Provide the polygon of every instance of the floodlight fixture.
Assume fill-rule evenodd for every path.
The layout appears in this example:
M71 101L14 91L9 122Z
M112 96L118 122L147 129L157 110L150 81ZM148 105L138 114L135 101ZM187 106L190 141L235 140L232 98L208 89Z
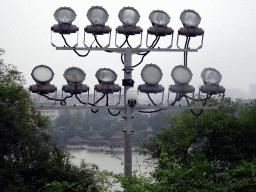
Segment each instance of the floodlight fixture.
M74 21L76 17L76 13L75 12L72 8L68 7L61 7L59 8L55 11L54 16L57 22L61 25L71 25L73 21Z
M120 11L118 15L119 19L123 24L125 26L131 26L135 27L138 22L140 18L140 14L139 13L135 8L131 7L123 7Z
M190 80L191 82L192 77L192 73L190 69L182 65L179 65L174 67L171 73L171 75L175 83L175 85L170 85L169 88L169 92L177 93L184 94L190 93L194 93L195 89L192 85L189 85ZM169 97L169 93L168 94L168 99Z
M191 81L193 73L192 75L192 73L190 69L182 65L179 65L174 67L171 73L171 75L175 83L178 84L184 85L189 83Z
M192 10L188 10L190 9L186 10L185 10L181 13L180 18L181 21L184 27L188 27L197 28L201 21L201 17L200 16L196 11Z
M39 65L35 67L32 71L31 75L34 80L38 83L43 83L41 84L48 83L52 80L54 75L53 70L49 67L45 65Z
M32 78L36 81L36 85L31 85L29 89L33 93L38 93L42 94L55 92L57 89L54 85L50 85L50 81L52 80L54 75L53 70L49 67L45 65L38 65L33 69L31 74Z
M112 70L108 68L103 68L99 69L96 73L96 75L95 75L99 82L100 83L114 83L114 82L117 78L117 74Z
M149 18L151 22L154 27L166 27L167 25L170 21L170 16L165 12L161 10L155 10L151 12L149 16Z
M214 68L206 68L202 71L201 76L205 85L219 85L220 80L221 82L222 76L219 71Z
M58 23L58 25L55 25L51 27L51 30L56 33L65 34L76 33L79 29L76 25L72 25L72 23L75 19L76 18L76 14L74 10L72 8L68 7L60 7L55 11L54 16L56 20Z
M143 31L141 27L135 25L138 23L138 22L140 18L140 14L139 13L135 8L131 7L123 7L120 11L118 15L119 19L123 24L122 26L118 26L116 29L116 39L117 37L117 33L120 34L126 35L127 36L132 35L141 34L141 36L140 45L136 47L138 48L141 46L142 38L142 31ZM118 47L119 47L117 44L115 45Z
M148 48L152 48L148 45L148 34L157 36L161 36L172 35L171 42L171 44L166 48L171 48L172 46L173 38L173 34L174 30L170 27L167 27L167 25L170 21L170 16L165 12L161 10L155 10L150 13L149 18L153 26L148 29L147 32L146 44Z
M139 85L138 89L140 92L149 93L160 93L164 91L164 87L162 85L158 84L161 80L163 75L161 69L155 64L148 64L144 66L141 72L141 74L142 80L146 83L142 85Z
M99 84L94 86L95 91L100 92L107 94L116 92L120 92L121 94L121 88L118 84L114 84L114 83L117 78L117 74L112 70L108 68L100 68L96 73L96 75L95 75L99 82Z
M92 23L92 25L100 26L104 26L107 21L109 16L108 13L103 7L99 6L93 6L88 10L87 15L88 20Z
M68 83L72 83L77 84L83 82L86 76L85 72L81 69L76 67L71 67L67 69L66 69L63 76L64 76L64 77Z
M196 49L201 49L203 45L204 30L202 28L198 28L198 26L201 20L201 18L200 16L196 11L188 9L183 11L180 16L180 19L184 27L178 30L177 43L176 43L178 48L181 49L178 45L179 37L179 35L186 36L187 38L190 37L202 36L201 45Z
M141 76L144 82L149 85L155 85L159 83L162 78L162 74L163 76L161 69L155 64L148 64L144 66L141 72Z
M109 34L109 41L108 45L105 46L105 48L110 46L111 30L112 29L108 26L104 26L107 21L109 16L107 11L101 6L93 6L88 10L87 15L88 20L91 22L91 25L86 26L84 29L84 43L85 47L89 47L85 42L85 33L93 34L95 37L96 38L95 34L96 35L100 35Z
M214 94L223 93L225 92L225 88L224 87L219 85L220 82L222 78L222 76L219 71L214 68L206 68L202 71L201 76L203 80L204 84L204 85L200 87L200 91L203 93L207 93Z
M81 69L76 67L70 67L64 71L64 75L63 75L66 80L68 84L69 85L64 85L62 88L63 91L67 93L77 94L81 94L81 93L89 91L89 87L86 85L82 84L86 76L85 72Z

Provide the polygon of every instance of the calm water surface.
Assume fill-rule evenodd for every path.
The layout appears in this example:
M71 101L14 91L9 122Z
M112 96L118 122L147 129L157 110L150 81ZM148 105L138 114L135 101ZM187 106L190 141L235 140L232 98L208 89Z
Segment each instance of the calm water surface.
M113 158L111 154L106 154L106 152L102 152L98 150L97 151L93 150L77 149L69 149L70 152L73 157L75 158L71 159L71 162L76 165L79 165L82 159L85 159L86 164L87 163L93 163L99 166L100 170L103 170L112 171L115 173L124 173L124 167L122 163L124 157L123 151L115 152L114 151L115 156L117 156ZM153 170L152 166L148 166L148 164L144 162L149 156L139 155L139 153L137 152L133 152L132 160L133 162L133 171L138 169L138 173L142 173L149 172ZM120 186L116 186L112 188L112 190L117 189L121 190ZM118 157L122 159L122 160L115 158Z

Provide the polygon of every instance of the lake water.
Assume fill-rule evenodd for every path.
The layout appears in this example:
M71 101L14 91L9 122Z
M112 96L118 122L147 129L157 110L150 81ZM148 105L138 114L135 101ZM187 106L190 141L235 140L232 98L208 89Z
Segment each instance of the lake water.
M114 153L116 157L112 157L112 155L110 154L106 154L106 152L102 152L98 150L94 150L76 149L69 149L70 152L73 157L74 155L74 157L71 161L74 165L79 165L81 161L81 159L85 159L85 162L89 163L93 163L99 166L100 170L103 170L112 171L115 173L124 173L124 167L122 163L124 157L123 151L118 151L114 152ZM132 157L133 167L133 171L138 169L138 173L142 173L149 172L153 170L152 166L148 166L148 164L144 162L149 156L139 155L139 153L137 152L133 152ZM120 186L116 186L112 188L113 192L116 189L121 189ZM121 160L117 158L121 158L122 160Z

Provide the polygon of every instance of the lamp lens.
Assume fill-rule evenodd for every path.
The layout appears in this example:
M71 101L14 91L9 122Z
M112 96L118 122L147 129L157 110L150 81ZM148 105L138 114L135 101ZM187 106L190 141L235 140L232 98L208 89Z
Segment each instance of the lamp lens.
M112 70L111 69L107 69L103 68L105 69L99 69L96 73L96 77L100 82L113 83L114 83L114 82L117 78L117 77L116 73Z
M212 68L207 68L209 69L204 69L201 76L203 80L206 84L213 85L214 85L218 84L221 80L222 76L221 75L217 70Z
M159 83L162 78L162 72L161 70L157 65L153 64L149 64L145 66L142 70L141 75L144 82L151 85L155 85Z
M41 83L46 83L51 81L53 77L54 73L53 73L52 69L47 66L43 65L42 65L35 67L32 72L32 76L35 81Z
M157 25L164 26L168 24L170 20L170 17L165 13L161 11L155 11L151 13L149 17L151 22Z
M194 11L190 10L186 11L182 12L182 13L180 17L181 20L183 24L184 25L188 27L197 27L199 24L201 20L200 16L199 15L199 14Z
M176 83L183 84L187 84L191 81L192 77L192 73L189 68L188 68L184 66L180 65L175 67L174 68L172 71L171 75L173 79L175 82Z
M107 12L100 8L93 8L89 10L87 16L89 20L90 20L92 24L99 25L103 25L107 22L108 18L108 16Z
M125 25L136 25L136 24L139 20L140 16L139 16L138 12L133 9L127 8L128 9L124 9L120 11L119 16L120 21Z
M85 78L85 74L86 75L83 70L79 69L81 68L72 67L65 70L67 71L64 72L64 76L67 81L70 82L74 83L78 83L82 82Z
M59 23L64 24L70 24L75 20L76 16L75 12L70 8L64 7L65 8L60 8L57 10L56 11L54 15L55 18Z

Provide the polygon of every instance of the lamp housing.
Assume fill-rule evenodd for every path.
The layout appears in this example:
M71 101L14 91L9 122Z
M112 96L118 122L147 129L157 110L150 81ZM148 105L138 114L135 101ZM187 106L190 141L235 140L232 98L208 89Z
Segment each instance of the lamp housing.
M64 75L63 75L67 82L69 83L78 84L83 82L86 76L85 72L81 69L76 67L71 67L69 68L64 71Z
M36 85L31 85L29 88L29 90L33 93L46 94L55 92L57 89L57 87L53 85L50 85L50 82L53 78L54 74L51 68L45 65L41 65L37 66L33 69L31 74L32 78L36 81Z
M201 76L203 80L204 84L204 85L201 86L199 90L203 93L207 93L214 94L224 93L225 92L225 88L224 87L219 85L220 80L221 82L222 76L219 71L214 68L206 68L202 71Z
M51 30L56 33L65 34L76 33L79 29L76 25L72 25L72 23L75 19L76 18L76 14L74 10L69 7L60 7L55 11L54 16L56 20L58 23L58 25L55 25L51 27Z
M221 81L222 77L222 76L219 71L214 68L206 68L202 71L201 76L205 85L211 86L212 85L218 86L220 81Z
M185 10L181 13L180 18L181 21L184 27L186 27L197 28L201 21L201 17L200 16L196 11L188 9L189 10Z
M84 93L88 91L89 91L90 87L89 89L89 86L86 85L81 83L79 84L69 83L68 85L64 85L63 84L62 89L65 93L78 94Z
M141 76L145 84L140 85L139 84L138 89L140 92L149 93L160 93L164 91L164 87L163 86L158 84L161 80L163 75L161 69L155 64L148 64L144 66L141 72Z
M167 27L167 25L170 21L170 16L165 12L161 10L155 10L151 12L149 16L149 18L154 28L155 27Z
M107 83L111 84L111 83L113 84L117 78L117 74L112 70L108 68L103 68L99 69L96 73L96 75L95 75L99 82L100 83Z
M141 72L141 76L144 82L149 85L156 85L161 81L163 73L162 75L162 73L161 69L155 64L146 64L143 68Z
M103 7L99 6L93 6L88 10L87 15L87 17L89 21L90 21L93 26L104 26L107 21L109 16L108 13Z
M73 21L74 21L76 17L76 13L75 12L72 8L68 7L62 7L58 8L55 12L54 15L55 20L60 24L58 25L71 25Z
M44 84L48 83L52 80L54 76L53 70L49 67L45 65L39 65L35 67L32 71L31 75L35 82L36 81L37 83Z
M191 81L193 73L192 75L192 73L190 69L182 65L179 65L174 67L171 73L171 75L176 85L177 84L185 85L187 84Z
M96 84L94 88L97 92L108 93L112 93L121 91L121 87L117 84L114 84L114 83L117 78L117 74L112 70L108 68L102 68L98 70L95 75L99 82L99 83L97 86Z
M138 22L140 18L140 14L139 13L135 8L131 7L123 7L120 11L118 15L119 19L123 24L125 26L131 26L135 27Z

